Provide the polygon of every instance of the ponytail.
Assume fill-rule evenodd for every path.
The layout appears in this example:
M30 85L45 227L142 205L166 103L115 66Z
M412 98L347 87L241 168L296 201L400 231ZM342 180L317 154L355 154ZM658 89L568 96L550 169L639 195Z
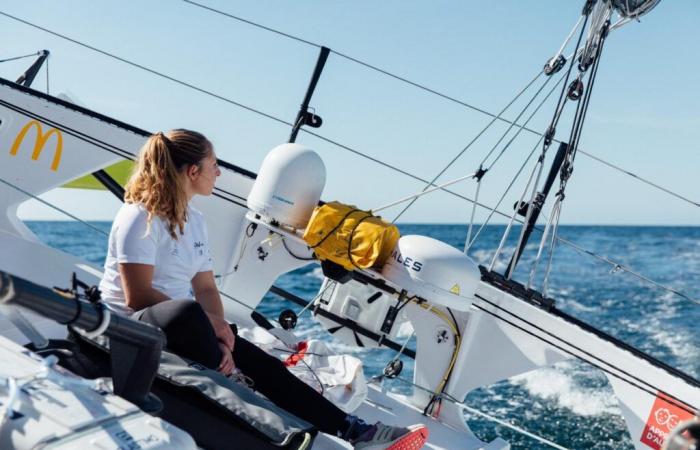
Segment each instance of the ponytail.
M142 204L148 213L147 233L149 232L153 217L158 216L166 221L169 233L173 239L177 239L176 228L182 235L187 217L187 196L182 183L180 172L192 165L200 165L202 160L211 153L212 145L202 134L188 130L176 129L166 133L159 132L149 137L140 151L136 168L125 188L124 202Z

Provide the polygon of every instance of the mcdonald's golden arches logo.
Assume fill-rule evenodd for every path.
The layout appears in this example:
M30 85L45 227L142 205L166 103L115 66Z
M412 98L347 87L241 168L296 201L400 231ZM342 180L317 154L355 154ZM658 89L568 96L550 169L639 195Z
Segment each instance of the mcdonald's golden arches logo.
M60 130L53 128L50 129L44 134L41 123L36 120L31 120L24 126L16 137L14 142L10 150L11 155L16 156L17 153L27 134L31 128L36 129L36 137L34 142L34 146L31 159L37 161L46 144L52 135L56 135L56 142L53 160L51 166L51 171L57 171L61 159L63 143L63 138Z

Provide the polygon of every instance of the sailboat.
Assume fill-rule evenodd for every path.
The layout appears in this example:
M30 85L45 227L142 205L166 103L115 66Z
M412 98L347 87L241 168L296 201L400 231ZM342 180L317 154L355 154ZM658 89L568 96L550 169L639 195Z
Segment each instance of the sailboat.
M463 400L473 389L566 360L579 360L602 371L613 389L635 449L659 449L673 427L696 416L700 402L700 381L560 309L547 290L554 248L562 242L557 229L605 42L620 28L652 10L659 0L586 0L581 16L559 51L547 61L541 73L560 93L550 126L540 134L535 154L539 156L490 264L478 266L467 253L481 230L470 223L463 250L419 234L402 236L381 266L345 266L332 258L324 258L303 235L316 206L332 204L323 198L324 164L313 150L297 142L300 132L323 124L310 103L331 49L322 47L288 142L272 150L257 173L225 161L213 196L195 199L195 206L208 218L209 236L227 319L243 329L280 341L300 357L294 332L300 313L289 310L276 318L264 318L256 309L268 291L313 311L315 318L339 341L352 346L391 348L415 361L408 395L384 390L381 379L401 379L402 362L398 357L389 361L383 375L375 380L352 379L349 409L366 420L397 424L424 422L431 432L426 449L510 449L510 443L500 437L484 443L465 422L465 411L496 421L500 420L467 407ZM290 448L341 449L350 446L279 409L247 388L163 350L162 335L105 309L92 286L99 284L101 269L42 243L16 215L19 204L57 187L101 186L119 197L135 151L152 133L29 87L49 53L44 53L17 82L0 79L0 181L0 250L0 301L3 305L0 375L8 380L1 386L4 417L0 437L2 447L114 448L137 444L141 448L222 448L234 441L243 448ZM279 277L312 262L320 263L325 280L314 299L303 299L274 284ZM535 232L542 233L524 283L513 276ZM437 182L437 176L424 190L397 201L404 205L459 181ZM531 437L544 448L563 446L501 420L500 424ZM410 327L416 349L408 348L398 340L400 328ZM513 236L516 244L502 272L495 270ZM467 177L479 183L490 167L481 165ZM575 110L571 124L564 125L562 112L567 105ZM79 342L65 343L66 324ZM541 216L548 199L553 202L548 217ZM522 131L528 124L517 120L510 127ZM366 212L375 214L391 204ZM573 44L570 56L563 52Z

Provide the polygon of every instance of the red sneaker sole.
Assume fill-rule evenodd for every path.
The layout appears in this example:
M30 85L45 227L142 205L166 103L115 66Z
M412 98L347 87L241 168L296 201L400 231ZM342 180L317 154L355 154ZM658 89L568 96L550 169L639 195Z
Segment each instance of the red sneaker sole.
M385 449L388 450L417 450L421 449L427 440L429 435L429 431L427 427L420 427L412 431L390 446Z

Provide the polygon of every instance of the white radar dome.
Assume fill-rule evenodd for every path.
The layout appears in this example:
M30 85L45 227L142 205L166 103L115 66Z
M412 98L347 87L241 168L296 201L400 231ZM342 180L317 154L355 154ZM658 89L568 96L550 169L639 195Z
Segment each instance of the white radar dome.
M417 295L432 303L463 311L469 310L481 277L480 271L476 263L464 253L445 243L425 236L415 235L407 235L400 238L390 257L383 267L382 274L386 279L405 289L411 294Z
M325 166L319 155L309 148L299 144L288 143L275 147L265 157L247 200L248 208L261 216L266 220L274 220L280 223L299 229L305 228L314 208L318 205L326 180L326 171Z

